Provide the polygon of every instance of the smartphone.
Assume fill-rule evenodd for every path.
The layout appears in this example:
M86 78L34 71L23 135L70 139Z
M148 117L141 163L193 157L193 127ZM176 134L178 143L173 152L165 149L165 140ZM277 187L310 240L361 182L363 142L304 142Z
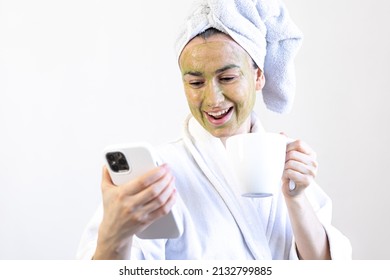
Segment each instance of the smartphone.
M162 164L151 145L147 143L131 143L133 144L116 145L107 147L104 151L104 157L112 182L117 186L124 184L135 178L144 174L150 170ZM182 231L178 223L178 215L174 205L169 213L155 221L144 230L136 235L140 238L145 239L169 239L179 237Z

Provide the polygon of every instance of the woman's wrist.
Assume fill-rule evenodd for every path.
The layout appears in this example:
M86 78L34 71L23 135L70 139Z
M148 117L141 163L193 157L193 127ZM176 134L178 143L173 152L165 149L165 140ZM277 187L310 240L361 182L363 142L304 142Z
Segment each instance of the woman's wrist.
M110 234L106 234L105 229L99 229L99 231L96 249L93 259L107 259L105 260L112 259L110 260L118 259L116 260L123 259L130 259L130 254L132 243L133 237L131 236L127 238L123 239L118 239L117 235Z

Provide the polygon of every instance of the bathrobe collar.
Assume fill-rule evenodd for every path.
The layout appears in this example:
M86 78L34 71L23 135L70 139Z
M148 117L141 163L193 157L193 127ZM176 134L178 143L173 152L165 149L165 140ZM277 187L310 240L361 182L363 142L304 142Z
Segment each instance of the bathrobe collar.
M243 197L238 193L237 186L237 180L233 174L227 162L227 157L225 148L221 140L213 136L208 132L190 115L185 123L183 139L187 149L190 153L223 201L236 222L249 249L255 259L270 259L271 255L266 234L266 225L263 225L261 219L253 219L257 216L247 212L252 209L245 204L253 203L252 199ZM257 116L253 113L251 117L251 132L260 132L264 130Z

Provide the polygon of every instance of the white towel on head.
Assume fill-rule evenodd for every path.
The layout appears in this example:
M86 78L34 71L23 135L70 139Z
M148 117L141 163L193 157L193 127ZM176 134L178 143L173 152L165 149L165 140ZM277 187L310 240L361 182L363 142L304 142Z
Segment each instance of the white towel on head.
M185 23L176 43L176 53L178 59L185 45L193 38L209 28L215 28L231 36L239 45L245 49L260 68L264 71L266 82L262 92L264 101L268 109L280 113L285 113L291 110L295 93L295 71L293 61L301 43L302 33L291 20L284 4L277 0L196 0L190 14Z

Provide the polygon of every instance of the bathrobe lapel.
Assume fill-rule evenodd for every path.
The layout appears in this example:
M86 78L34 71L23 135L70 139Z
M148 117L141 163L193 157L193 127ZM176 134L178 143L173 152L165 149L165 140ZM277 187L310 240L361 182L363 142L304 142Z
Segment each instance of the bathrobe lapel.
M255 259L268 259L272 258L267 239L265 229L268 225L263 225L262 220L259 215L254 215L255 207L247 207L253 203L252 199L242 197L238 194L237 189L236 179L227 163L227 157L225 148L219 138L215 138L205 130L200 125L193 117L189 117L186 122L184 133L184 143L191 154L220 197L223 201L236 222L249 249ZM252 124L252 130L262 129L258 122ZM253 116L254 120L257 117Z

